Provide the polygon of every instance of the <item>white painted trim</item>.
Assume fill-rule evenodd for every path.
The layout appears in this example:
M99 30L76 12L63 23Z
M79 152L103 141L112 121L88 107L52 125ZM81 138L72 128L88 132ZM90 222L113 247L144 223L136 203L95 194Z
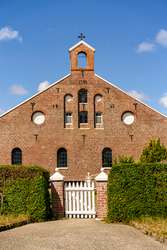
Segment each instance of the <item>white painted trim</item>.
M98 174L95 178L95 179L97 182L100 181L106 181L107 183L108 179L108 173L107 175L104 171L104 168L101 168L101 170L100 174Z
M159 111L153 108L147 104L143 102L137 98L135 98L135 97L131 95L127 92L123 90L114 84L105 79L100 76L96 74L94 75L99 78L112 86L125 94L130 97L142 104L144 105L150 109L158 113L164 117L167 118L167 116L162 113Z
M84 128L80 127L78 128L81 129L89 129L91 128L86 128L82 127Z
M95 206L95 186L94 181L86 182L88 181L74 182L69 181L71 182L65 182L64 188L65 198L65 213L66 217L73 218L95 218L96 213Z
M58 167L58 170L68 170L68 167Z
M70 76L72 74L69 74L67 75L55 82L51 84L45 89L44 90L37 93L32 96L24 101L17 105L5 112L0 115L0 118L4 116L15 109L27 102L34 98L35 97L46 91L50 88L62 81L66 78Z
M60 173L59 173L57 169L56 172L51 176L50 176L49 180L52 181L63 181L64 180L64 176Z
M77 47L82 44L88 47L92 50L95 51L95 49L87 43L84 41L82 40L80 41L69 49L69 52L76 48Z

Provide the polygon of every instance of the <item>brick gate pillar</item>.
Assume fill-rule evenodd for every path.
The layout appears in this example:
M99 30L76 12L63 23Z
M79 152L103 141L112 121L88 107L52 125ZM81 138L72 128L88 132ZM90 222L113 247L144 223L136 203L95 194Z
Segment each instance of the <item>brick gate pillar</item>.
M106 218L107 216L107 189L108 175L105 173L103 167L100 174L96 176L95 180L96 182L96 209L97 219L101 219L102 220Z
M64 176L60 173L58 169L56 167L56 172L50 177L51 187L52 206L52 212L54 217L59 218L64 217L65 210L64 207Z

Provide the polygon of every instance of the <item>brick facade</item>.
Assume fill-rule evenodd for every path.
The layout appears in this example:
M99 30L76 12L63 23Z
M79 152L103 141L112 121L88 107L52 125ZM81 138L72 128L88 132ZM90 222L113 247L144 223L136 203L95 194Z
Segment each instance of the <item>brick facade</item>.
M57 150L62 147L67 150L68 158L66 169L61 169L61 173L65 176L65 180L82 180L86 178L88 171L93 177L99 173L102 166L102 151L106 146L112 149L113 159L119 155L131 155L137 160L145 144L152 138L160 137L161 141L167 146L167 121L166 117L137 100L133 98L117 87L111 84L94 73L94 49L85 43L80 42L70 50L71 70L70 74L51 86L43 92L37 94L0 117L0 164L11 164L11 152L13 148L18 147L22 150L23 160L23 165L36 164L45 167L52 173L57 165ZM123 123L121 119L122 115L125 111L129 111L133 112L135 116L135 120L133 124L128 126ZM87 53L87 66L84 70L77 67L77 56L80 51ZM45 122L41 125L35 125L32 121L32 114L36 111L42 111L45 115ZM88 100L87 104L83 106L78 104L78 91L83 88L88 90ZM88 110L88 123L78 127L78 110ZM96 110L103 113L103 126L100 128L95 128L94 119L94 111ZM73 124L69 127L64 128L64 111L73 113ZM73 97L71 102L65 105L64 96L70 93ZM94 98L96 94L102 95L102 102L95 104Z
M60 181L52 181L51 183L51 187L52 203L52 212L53 216L57 217L58 218L64 217L65 213L64 196L64 181L62 180L58 180Z
M108 176L105 172L104 174L104 170L102 169L100 174L95 177L96 183L96 215L98 219L105 219L107 216L107 209L108 211L107 204L107 188Z

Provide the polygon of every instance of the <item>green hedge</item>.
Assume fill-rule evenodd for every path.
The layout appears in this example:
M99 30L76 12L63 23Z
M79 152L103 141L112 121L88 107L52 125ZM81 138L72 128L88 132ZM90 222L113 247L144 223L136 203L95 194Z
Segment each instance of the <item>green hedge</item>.
M115 221L127 221L144 216L150 216L167 217L167 164L155 163L151 164L118 164L113 166L111 171L109 175L108 188L108 219L110 222Z
M1 204L1 214L16 214L14 215L23 214L27 214L30 218L30 220L35 221L40 221L45 220L49 217L50 213L50 205L48 188L49 180L49 173L42 168L35 166L0 166L0 182ZM2 199L2 194L3 196L3 202Z

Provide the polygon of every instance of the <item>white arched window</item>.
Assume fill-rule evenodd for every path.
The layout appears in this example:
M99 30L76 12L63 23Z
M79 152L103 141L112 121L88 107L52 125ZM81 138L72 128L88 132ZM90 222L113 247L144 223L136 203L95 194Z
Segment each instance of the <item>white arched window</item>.
M102 95L98 94L95 96L95 103L98 103L102 101Z
M65 103L70 103L72 101L73 97L71 94L66 94L68 95L65 95L64 99L65 97Z

